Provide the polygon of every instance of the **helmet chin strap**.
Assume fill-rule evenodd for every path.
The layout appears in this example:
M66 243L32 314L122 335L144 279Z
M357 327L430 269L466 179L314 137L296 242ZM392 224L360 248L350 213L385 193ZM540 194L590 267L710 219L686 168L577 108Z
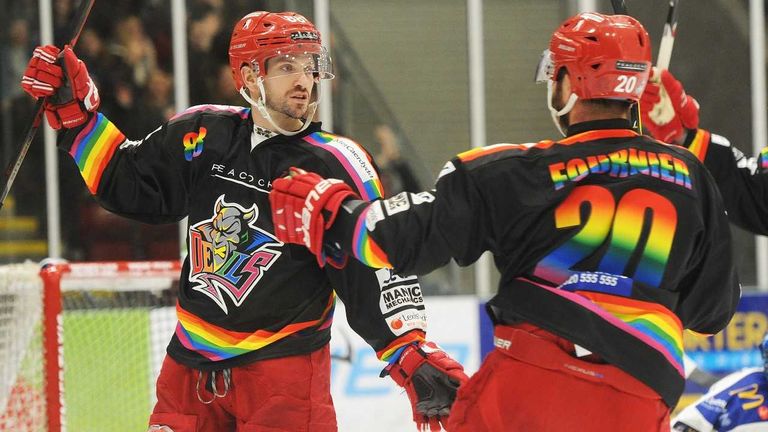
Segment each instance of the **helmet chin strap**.
M554 108L552 104L552 98L554 91L554 86L555 82L552 80L548 80L547 85L547 102L551 117L556 127L562 136L566 136L566 132L563 129L558 118L570 112L578 99L578 96L572 92L565 106L561 109L559 111Z
M240 90L240 94L247 102L253 106L255 106L261 116L267 120L278 133L288 136L292 136L303 132L309 125L317 109L319 98L308 105L308 109L306 114L306 118L303 123L301 128L295 131L287 131L276 124L266 108L265 99L266 92L263 86L263 77L258 77L257 84L260 92L260 96L258 100L254 100L246 91L244 85Z

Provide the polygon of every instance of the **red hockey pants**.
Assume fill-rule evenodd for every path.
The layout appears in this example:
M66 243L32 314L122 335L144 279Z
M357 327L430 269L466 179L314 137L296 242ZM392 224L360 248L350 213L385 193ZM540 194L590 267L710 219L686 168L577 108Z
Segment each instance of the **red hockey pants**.
M230 386L224 397L216 397L204 387L208 373L204 373L198 388L198 371L181 365L166 355L157 383L157 394L158 400L148 424L166 425L176 432L333 432L337 430L335 413L330 392L330 364L329 345L310 354L258 361L248 365L231 369ZM222 395L225 387L222 375L217 372L217 392ZM206 405L198 399L198 391L201 399L213 401Z
M451 415L448 430L452 432L541 432L582 431L597 432L636 431L669 431L669 409L658 395L646 385L614 366L603 363L593 356L587 361L575 357L572 343L529 324L511 326L497 326L495 330L495 348L487 357L479 370L459 391Z

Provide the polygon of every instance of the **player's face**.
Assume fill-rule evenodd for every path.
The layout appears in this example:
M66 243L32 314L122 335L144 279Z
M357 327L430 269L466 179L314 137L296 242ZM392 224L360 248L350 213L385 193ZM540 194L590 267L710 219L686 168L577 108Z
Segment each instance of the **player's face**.
M264 78L264 86L266 94L266 105L268 109L294 119L300 119L305 116L312 98L313 87L318 81L314 59L309 55L300 55L296 56L283 56L274 58L267 61L267 72Z

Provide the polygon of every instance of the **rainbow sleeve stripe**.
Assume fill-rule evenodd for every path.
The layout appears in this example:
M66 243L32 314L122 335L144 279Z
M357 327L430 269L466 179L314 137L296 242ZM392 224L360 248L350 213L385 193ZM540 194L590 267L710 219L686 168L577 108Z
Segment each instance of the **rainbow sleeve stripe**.
M369 160L365 152L358 144L353 141L343 137L324 132L316 132L303 138L308 143L314 146L322 148L331 153L336 157L352 180L363 199L370 201L383 196L382 187L381 182L372 164Z
M765 170L768 169L768 147L766 147L761 150L759 163L761 168Z
M290 324L277 331L258 330L251 332L238 332L222 328L207 322L201 318L181 308L178 302L176 307L178 322L175 333L182 345L189 350L196 352L212 361L219 361L257 350L295 333L319 325L325 329L329 324L325 322L332 313L335 303L335 294L332 294L327 305L320 318L316 320Z
M710 133L702 129L698 129L694 138L688 148L701 162L704 162L707 154L708 148L710 141Z
M376 268L393 268L386 254L370 235L365 223L367 215L373 205L380 205L380 202L372 204L361 213L357 220L353 234L353 240L352 244L354 256L360 261L366 265Z
M606 294L583 291L569 292L537 284L553 293L567 298L599 315L605 320L625 332L632 335L660 353L680 374L684 377L683 354L683 331L681 322L672 312L659 304Z
M105 168L119 145L126 139L122 132L101 113L96 113L89 122L77 135L69 152L75 161L88 188L92 194L96 194Z
M391 343L383 349L376 352L378 358L383 361L388 361L393 354L401 348L409 344L416 342L420 342L425 340L425 334L420 331L411 331Z

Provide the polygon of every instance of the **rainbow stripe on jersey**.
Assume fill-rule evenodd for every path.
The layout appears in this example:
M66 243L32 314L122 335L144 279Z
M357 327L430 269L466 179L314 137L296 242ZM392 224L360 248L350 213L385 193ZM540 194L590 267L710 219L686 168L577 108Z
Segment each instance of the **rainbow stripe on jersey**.
M380 179L366 153L357 143L344 137L320 131L313 133L302 138L308 143L332 153L343 166L355 185L362 198L367 201L372 201L383 196L383 191ZM353 237L353 252L356 257L365 264L375 268L392 267L383 251L370 236L365 225L365 218L372 205L358 218Z
M688 147L689 152L690 150L702 163L705 160L711 139L711 134L707 131L702 129L698 129L693 139Z
M765 170L766 169L768 169L768 147L766 147L761 150L759 163L761 168Z
M393 354L395 354L400 349L409 344L416 342L420 342L425 340L425 334L420 331L412 331L399 338L383 349L376 352L378 358L383 361L389 361Z
M683 330L682 325L678 317L668 309L659 304L608 294L585 291L570 292L542 285L536 284L538 286L570 300L588 309L619 329L635 337L662 354L671 365L684 377L683 354Z
M183 346L213 361L223 360L257 350L298 332L313 327L323 329L329 326L331 321L335 304L335 294L332 294L321 316L316 320L290 324L276 331L258 330L251 332L239 332L225 329L210 323L183 309L177 303L176 307L178 322L175 333Z
M88 188L92 194L96 194L105 168L118 146L125 141L125 137L119 129L101 113L96 113L77 135L69 152L75 161Z
M364 150L355 142L347 138L325 132L316 132L302 138L309 144L322 148L335 156L344 167L346 171L351 178L363 199L370 201L383 196L382 187L381 182L373 166Z
M381 202L379 201L368 206L357 219L353 235L353 253L356 258L363 263L371 267L378 268L393 268L386 254L370 235L365 222L368 216L369 212L374 212L381 211Z
M465 151L456 156L464 163L483 157L512 150L519 150L524 151L533 148L545 149L550 147L555 143L550 140L545 140L537 143L519 144L509 144L503 143L480 147Z

